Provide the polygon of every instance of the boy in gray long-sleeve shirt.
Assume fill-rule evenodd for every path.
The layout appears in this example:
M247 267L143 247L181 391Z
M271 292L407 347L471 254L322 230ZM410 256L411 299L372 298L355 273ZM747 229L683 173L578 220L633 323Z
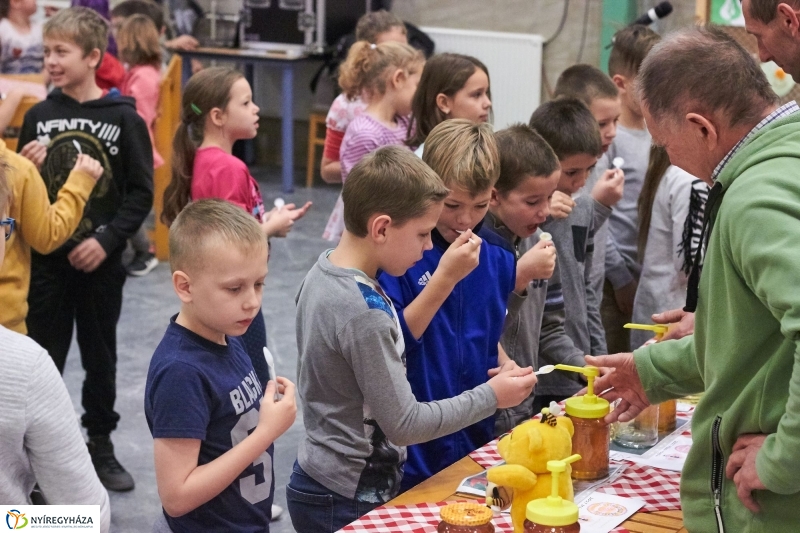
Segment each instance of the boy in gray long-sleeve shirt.
M418 158L402 147L384 147L363 158L352 170L343 190L345 231L337 249L322 254L305 279L297 295L298 388L306 432L298 451L298 457L287 491L287 503L294 527L298 533L335 531L397 495L406 454L404 446L446 435L488 417L497 409L516 405L529 396L536 380L531 368L522 369L509 362L489 381L454 398L418 404L405 377L404 342L396 312L375 278L379 269L399 277L431 247L430 233L436 225L447 192L440 178Z
M584 352L576 347L564 331L564 302L559 298L560 306L547 298L550 286L560 290L561 281L552 241L542 240L539 225L545 222L550 212L549 201L558 183L561 171L556 155L542 137L526 125L518 124L497 133L496 137L500 159L500 176L493 191L490 207L484 226L513 244L517 253L517 289L510 297L509 308L518 307L518 312L507 316L501 343L508 356L519 365L539 368L540 354L549 354L556 364L584 365ZM534 394L518 406L498 411L495 422L495 435L501 435L536 414ZM513 305L515 299L521 301Z
M599 355L606 353L605 337L599 313L599 298L591 281L595 209L606 209L606 218L611 210L585 195L575 198L575 205L567 218L555 220L550 217L542 226L543 230L551 233L558 253L564 311L566 316L565 329L575 346L585 354ZM601 152L601 139L597 123L588 108L576 99L565 98L545 103L533 113L530 124L551 146L559 159L562 169L556 190L568 195L574 195L583 187ZM580 383L559 373L543 376L537 389L537 408L540 401L546 405L551 400L560 400L577 392L581 387ZM552 285L548 290L548 300L552 301L549 307L554 312L558 311L558 288ZM554 363L562 354L540 353L541 362Z

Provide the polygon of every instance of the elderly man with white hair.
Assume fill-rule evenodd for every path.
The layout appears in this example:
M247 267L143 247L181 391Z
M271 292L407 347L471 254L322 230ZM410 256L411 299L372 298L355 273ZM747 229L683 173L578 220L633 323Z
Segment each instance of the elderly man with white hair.
M754 532L797 531L800 523L800 320L800 111L795 102L780 106L758 64L743 48L719 30L697 28L672 36L652 49L639 71L639 90L645 119L654 142L665 147L673 164L711 184L703 232L708 242L701 276L698 268L690 275L687 308L696 311L695 333L682 339L658 343L630 353L586 358L589 364L615 369L597 380L596 388L609 400L621 399L620 405L606 420L629 420L649 404L704 391L692 420L693 446L683 471L681 498L686 528L692 532Z

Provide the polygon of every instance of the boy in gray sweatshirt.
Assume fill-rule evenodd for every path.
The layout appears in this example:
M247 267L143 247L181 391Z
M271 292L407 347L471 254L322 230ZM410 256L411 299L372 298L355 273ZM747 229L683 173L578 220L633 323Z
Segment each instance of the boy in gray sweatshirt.
M600 355L607 352L599 309L600 300L591 280L591 269L594 245L595 209L606 210L601 214L607 217L611 210L585 194L575 198L575 206L566 218L558 219L548 218L541 229L551 234L558 253L564 311L566 316L565 329L576 348L584 354ZM532 115L530 125L551 145L562 167L556 190L571 196L580 191L594 167L601 152L602 145L598 124L587 107L577 99L565 98L544 103ZM582 387L581 382L560 373L543 376L537 389L537 407L572 395ZM548 351L539 353L542 364L556 364L562 355ZM554 284L548 291L548 300L558 301L559 292ZM557 311L558 305L552 305L553 311Z
M500 160L500 176L493 190L490 208L484 226L513 244L517 253L517 290L510 296L510 300L523 300L516 307L509 301L509 308L518 307L518 312L507 316L501 343L509 357L519 365L539 368L539 353L551 354L554 362L584 366L583 351L577 348L565 332L564 325L565 320L563 300L548 298L550 286L560 291L561 279L552 240L541 239L542 232L539 228L550 214L550 201L560 177L560 166L555 153L540 135L524 124L517 124L497 133L496 138ZM495 422L495 435L501 435L536 414L536 392L518 406L498 411Z
M435 227L448 192L438 175L406 148L388 145L366 156L353 168L343 189L345 231L337 249L323 253L307 275L297 294L298 389L306 432L301 441L287 493L288 510L297 533L333 532L398 495L407 446L452 433L492 415L498 409L517 405L529 396L536 381L532 368L520 368L512 361L491 372L494 378L453 398L427 403L416 402L405 374L405 347L397 314L376 278L379 269L393 276L400 276L432 247L431 232Z

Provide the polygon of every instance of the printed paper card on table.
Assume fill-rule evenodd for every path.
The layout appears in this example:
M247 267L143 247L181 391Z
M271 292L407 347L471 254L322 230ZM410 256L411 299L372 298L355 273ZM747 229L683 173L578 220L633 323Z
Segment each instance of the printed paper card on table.
M653 467L672 471L681 472L685 462L688 453L692 445L692 440L690 436L681 435L669 442L666 446L659 449L652 456L639 458L639 463Z
M581 533L608 533L614 530L643 506L645 502L639 499L621 497L609 494L595 492L584 499L578 504L580 529Z

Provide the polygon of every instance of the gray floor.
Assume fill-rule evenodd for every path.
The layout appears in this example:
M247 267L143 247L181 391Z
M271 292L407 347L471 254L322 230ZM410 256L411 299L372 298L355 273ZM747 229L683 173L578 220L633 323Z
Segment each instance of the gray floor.
M112 435L119 461L132 473L137 487L130 493L111 493L112 531L120 533L139 533L148 531L160 508L153 467L152 442L143 413L143 397L149 360L163 333L170 317L178 311L179 303L172 290L169 266L163 263L144 278L129 278L125 286L122 313L118 329L117 411L122 415L119 427ZM320 237L340 188L318 184L312 189L298 187L292 195L280 194L280 178L278 169L258 169L253 173L260 181L265 202L269 207L277 195L298 205L310 199L315 204L303 220L299 221L287 239L274 239L263 303L269 346L276 358L277 373L294 380L297 354L295 336L295 312L294 295L299 284L320 253L330 245ZM301 413L295 423L277 442L274 460L276 482L275 503L285 508L285 489L296 454L296 447L303 430ZM83 376L77 345L73 342L64 374L76 411L80 414L80 392ZM273 533L295 532L285 512L282 518L270 525ZM301 183L299 174L295 183Z

